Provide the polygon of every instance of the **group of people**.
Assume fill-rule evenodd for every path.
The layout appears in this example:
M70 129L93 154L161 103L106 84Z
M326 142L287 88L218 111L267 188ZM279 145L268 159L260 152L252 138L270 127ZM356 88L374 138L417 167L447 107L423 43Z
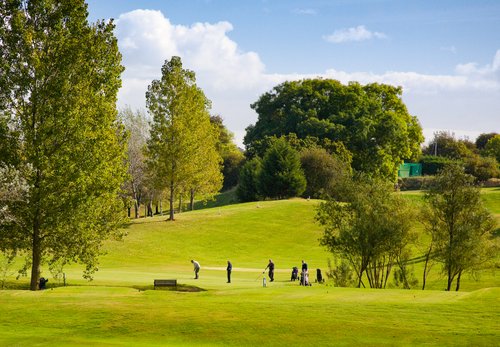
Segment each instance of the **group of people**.
M303 259L302 261L300 284L305 286L310 285L309 278L308 269L308 265ZM271 283L274 281L274 275L275 265L271 258L268 263L262 274L265 274L265 271L268 270L268 275ZM228 259L226 268L227 274L227 283L231 283L232 264ZM194 267L195 279L199 278L198 272L199 273L201 267L199 263L195 260L190 260ZM291 280L293 281L298 279L298 268L294 267L292 271L292 275ZM319 268L318 270L320 276L321 276Z
M201 268L200 263L195 260L191 260L191 264L192 263L194 267L195 279L197 279L199 278L198 274ZM227 264L227 269L226 267L227 273L227 283L231 283L231 276L232 268L232 264L228 259Z

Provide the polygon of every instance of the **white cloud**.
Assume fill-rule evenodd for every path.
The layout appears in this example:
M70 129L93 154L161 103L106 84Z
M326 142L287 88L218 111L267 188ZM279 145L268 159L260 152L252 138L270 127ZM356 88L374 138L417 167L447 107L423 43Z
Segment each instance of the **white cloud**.
M348 72L332 69L314 74L275 74L266 72L264 64L257 53L241 51L236 42L229 38L228 34L233 28L229 22L207 23L196 23L190 26L174 25L160 11L136 10L122 15L118 18L116 31L126 70L123 76L123 86L119 94L119 105L127 104L135 108L145 108L145 91L153 79L160 77L162 64L173 55L181 56L184 67L196 72L197 82L212 102L212 112L220 114L228 128L235 133L237 142L241 145L245 128L257 120L257 114L248 106L264 93L283 81L317 77L338 79L342 82L357 81L363 84L377 82L402 86L404 91L403 98L411 114L418 116L424 129L444 129L460 133L460 128L470 132L485 131L500 131L499 113L500 105L500 48L491 63L483 66L473 63L458 65L455 74L443 75L433 75L410 72L389 71L381 74L366 72Z
M362 24L360 26L337 30L331 34L323 37L326 41L334 43L341 43L355 41L363 41L373 39L384 39L388 37L385 34L380 32L372 32L368 30Z

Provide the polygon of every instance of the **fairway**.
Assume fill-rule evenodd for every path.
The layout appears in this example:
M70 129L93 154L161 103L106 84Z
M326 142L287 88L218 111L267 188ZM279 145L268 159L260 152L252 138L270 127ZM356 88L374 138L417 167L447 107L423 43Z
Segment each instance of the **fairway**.
M478 281L468 276L464 277L461 292L444 292L445 279L436 267L431 273L426 291L390 289L380 290L333 287L331 283L321 284L314 283L316 268L321 268L325 276L328 258L334 259L318 242L322 230L314 220L315 200L292 199L231 205L178 214L176 222L167 222L165 216L131 221L126 230L128 235L121 241L108 241L105 246L106 254L100 258L101 265L92 282L83 281L79 265L65 268L68 286L58 286L46 268L41 275L51 279L45 291L8 290L0 291L0 346L48 345L137 345L204 346L361 345L412 345L489 346L498 345L500 283L493 269L482 272ZM303 287L290 280L291 267L300 265L302 259L308 261L313 287ZM276 264L276 281L262 287L262 272L270 257ZM180 290L153 290L153 279L177 279ZM485 191L487 205L498 215L499 190ZM228 258L233 264L232 284L226 283L225 265ZM201 263L200 279L195 280L190 259L195 259ZM27 286L27 279L15 280L11 277L7 283L13 287ZM416 265L415 274L420 279L421 270Z

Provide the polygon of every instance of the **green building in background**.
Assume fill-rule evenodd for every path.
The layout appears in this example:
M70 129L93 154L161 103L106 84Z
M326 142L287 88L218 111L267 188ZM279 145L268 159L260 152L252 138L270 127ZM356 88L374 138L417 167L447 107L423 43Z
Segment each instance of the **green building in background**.
M398 177L410 177L421 176L422 174L422 164L418 163L404 163L400 165L398 172Z

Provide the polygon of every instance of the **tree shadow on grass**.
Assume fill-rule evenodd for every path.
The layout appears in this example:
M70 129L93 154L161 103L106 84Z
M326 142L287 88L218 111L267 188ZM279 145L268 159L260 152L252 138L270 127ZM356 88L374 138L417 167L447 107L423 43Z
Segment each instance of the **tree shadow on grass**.
M176 285L178 286L160 287L154 288L154 285L138 285L126 286L128 285L118 286L110 285L109 287L113 287L132 288L141 291L152 290L156 290L184 292L202 292L207 290L205 289L191 285L181 284ZM29 290L30 284L24 281L10 280L6 280L4 284L4 288L0 288L0 290ZM51 290L63 287L107 287L109 286L103 285L96 285L74 284L66 284L60 283L48 282L45 289L41 290Z

